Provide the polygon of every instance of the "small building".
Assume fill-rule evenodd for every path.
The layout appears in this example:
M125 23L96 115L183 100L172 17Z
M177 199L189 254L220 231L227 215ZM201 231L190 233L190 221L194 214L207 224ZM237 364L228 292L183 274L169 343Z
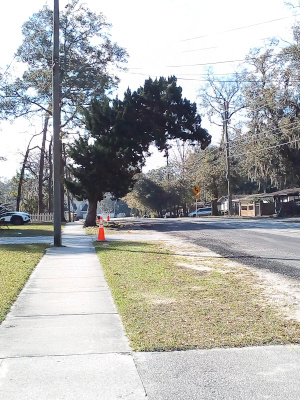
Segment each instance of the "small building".
M223 196L219 198L217 203L218 211L219 215L224 215L228 214L228 196ZM232 214L235 215L239 215L240 211L240 199L245 197L245 195L233 195L232 198Z
M287 189L275 192L270 193L256 194L246 196L240 200L240 216L245 216L249 217L258 216L269 216L274 214L279 215L300 215L300 200L299 196L300 190L298 187L293 189Z

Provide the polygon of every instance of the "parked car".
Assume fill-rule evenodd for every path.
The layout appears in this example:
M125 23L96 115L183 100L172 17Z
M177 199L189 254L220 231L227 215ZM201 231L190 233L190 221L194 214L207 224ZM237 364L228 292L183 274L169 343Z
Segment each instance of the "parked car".
M196 213L196 211L189 213L188 216L191 217L202 216L211 215L212 211L212 208L210 207L206 207L204 208L199 208Z
M14 225L22 225L25 223L31 222L30 221L30 216L29 214L24 212L9 211L5 211L0 214L0 222L5 223L10 223Z

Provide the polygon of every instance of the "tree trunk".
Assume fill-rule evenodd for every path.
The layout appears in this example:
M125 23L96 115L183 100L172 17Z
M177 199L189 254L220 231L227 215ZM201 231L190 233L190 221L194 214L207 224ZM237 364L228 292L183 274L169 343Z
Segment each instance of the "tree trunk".
M65 172L65 177L68 181L70 180L69 171L67 165L67 159L65 146L63 143L63 154L64 158ZM71 222L71 204L70 193L68 189L68 187L66 191L67 197L68 215L68 222Z
M38 213L44 213L45 211L44 203L43 198L43 190L44 174L45 154L45 148L47 132L48 128L49 118L50 117L48 113L46 113L45 118L42 141L41 152L39 168L38 187Z
M52 186L53 178L53 173L52 154L52 137L49 146L49 172L48 191L48 212L51 213L53 212L53 184Z
M66 164L63 152L63 146L61 141L61 222L66 222L65 215L65 192L64 181L63 181L65 177L65 164Z
M212 200L211 203L212 209L212 213L210 213L214 216L218 216L217 200L217 198L216 198Z
M18 188L16 203L16 211L20 211L20 206L21 198L22 188L24 177L25 170L27 161L29 156L30 151L34 149L30 149L31 142L35 136L39 135L37 134L36 134L32 136L28 144L27 148L22 165L19 181Z
M22 165L18 186L18 189L16 203L16 211L20 211L20 207L22 188L23 182L26 165L28 158L30 150L29 146L30 144L29 142L29 144L26 151Z
M97 206L97 200L89 200L89 202L86 219L84 225L85 227L92 226L96 226L96 222Z

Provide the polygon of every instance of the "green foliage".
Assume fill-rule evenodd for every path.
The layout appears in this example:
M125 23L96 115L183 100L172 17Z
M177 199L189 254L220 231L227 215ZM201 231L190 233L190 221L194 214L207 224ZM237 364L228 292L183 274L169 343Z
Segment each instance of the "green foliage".
M111 193L106 193L103 200L99 203L100 212L104 213L108 213L112 214L113 213L117 214L121 213L127 216L130 216L130 211L131 211L128 205L124 200L118 199L117 199L110 194Z
M60 70L62 127L80 124L79 112L83 105L88 104L94 96L101 97L105 92L118 84L118 78L108 72L108 67L113 65L118 68L126 61L127 55L125 50L109 39L108 30L110 26L103 15L90 11L86 5L80 4L79 0L71 0L65 9L61 10L60 17ZM15 54L18 61L27 67L22 78L11 78L3 83L2 90L3 95L0 100L0 111L5 118L24 116L30 117L34 114L47 111L52 116L52 46L53 12L48 6L44 6L40 11L32 15L30 19L23 24L22 32L24 39L22 44Z
M156 212L159 216L163 217L163 211L169 210L168 201L171 195L162 186L153 180L151 176L141 175L135 185L133 194L138 200L144 210L151 210Z
M13 199L13 196L11 192L12 188L12 182L11 180L3 179L4 180L0 180L0 203L12 203Z
M75 179L71 181L67 181L66 184L70 191L79 199L87 199L90 201L101 201L105 193L109 191L116 197L123 197L133 183L133 177L138 170L132 165L125 163L123 157L118 157L113 150L104 145L100 137L95 143L90 144L88 135L81 137L72 144L69 149L69 156L77 163L69 168Z
M181 96L181 88L177 87L176 78L172 77L167 79L161 77L158 81L146 80L144 86L132 93L128 89L123 101L115 100L111 104L107 98L100 100L94 99L89 108L83 111L88 132L85 136L75 140L74 144L70 145L69 154L74 163L70 168L72 174L75 179L66 183L70 191L78 198L85 198L94 203L103 199L104 193L109 192L116 198L124 196L134 185L136 174L140 172L145 162L145 156L149 151L150 144L155 143L159 150L168 150L168 140L176 138L186 141L199 143L203 149L210 143L211 138L206 130L200 127L201 118L196 112L196 105L192 104ZM88 214L88 218L94 223L95 218Z
M138 143L143 146L143 150L147 151L149 147L149 143L154 143L159 150L166 150L168 141L174 139L179 139L183 141L196 142L204 149L210 144L211 137L205 129L201 128L201 118L196 109L196 104L182 97L182 88L177 85L177 78L173 76L168 78L161 77L155 80L150 79L146 80L144 86L133 92L129 90L125 93L124 101L120 101L115 104L118 111L118 124L116 128L122 131L125 125L131 136L138 139Z
M220 151L219 146L211 146L202 153L197 148L190 156L188 160L189 168L196 184L201 188L200 198L202 201L215 199L226 193L227 189L226 171L226 167L224 151Z
M299 78L299 24L293 26L294 42L282 49L276 41L272 41L269 46L264 49L255 49L251 51L247 59L249 66L249 71L246 76L248 82L244 86L243 92L247 105L247 114L248 120L246 133L240 135L240 144L239 149L242 154L241 161L250 178L258 183L262 191L268 191L272 185L279 189L300 185L300 150L299 146L300 134L300 115L298 82Z
M30 213L37 213L38 209L38 184L36 178L33 173L28 173L24 178L22 189L22 199L21 204L20 211L24 211ZM11 179L11 195L16 198L17 194L18 185L20 177L19 172Z

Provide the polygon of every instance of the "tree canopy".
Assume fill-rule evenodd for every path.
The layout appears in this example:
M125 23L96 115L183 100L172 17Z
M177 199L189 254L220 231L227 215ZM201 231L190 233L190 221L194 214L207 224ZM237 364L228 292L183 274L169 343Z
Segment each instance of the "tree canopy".
M78 139L71 145L69 153L74 163L70 168L75 180L66 183L70 190L77 196L89 199L89 208L86 225L95 224L96 203L102 199L105 192L110 192L116 197L124 196L133 186L136 174L140 172L143 165L151 143L155 144L160 151L168 150L168 141L175 138L193 143L197 143L204 149L210 142L211 138L207 131L201 127L201 117L196 112L196 105L187 100L182 98L182 89L177 86L176 77L162 78L154 80L150 79L146 80L144 86L133 92L129 90L125 93L124 100L116 100L111 103L108 99L98 100L93 100L90 107L84 111L87 132L85 136Z
M110 26L102 13L98 14L93 12L78 0L71 0L68 4L60 13L60 88L61 130L63 135L69 132L69 129L82 126L82 118L81 109L89 104L94 97L100 98L117 86L119 79L111 70L112 65L116 71L122 69L127 57L126 51L110 40L109 31ZM22 26L23 41L15 55L15 60L24 72L22 76L9 74L9 68L4 75L0 75L0 118L13 120L19 117L27 117L31 124L43 125L41 144L39 148L38 199L38 211L43 212L46 205L44 194L46 184L49 189L49 211L51 211L51 205L52 169L47 179L44 169L47 152L51 163L51 141L47 146L48 131L51 127L52 107L52 51L53 11L48 6L44 6L41 10L34 14ZM28 165L23 162L23 166L28 171Z
M127 57L126 51L110 40L108 31L110 26L107 22L103 14L96 14L78 0L72 0L60 14L60 71L62 126L65 127L78 124L78 113L82 106L90 104L91 99L96 96L101 97L104 93L117 85L119 80L108 68L113 65L120 69ZM52 46L53 12L48 6L44 6L40 11L34 14L22 26L23 42L16 52L16 60L21 63L25 69L22 77L12 77L1 80L1 87L0 110L2 117L13 118L24 116L31 117L37 113L44 112L52 115Z

